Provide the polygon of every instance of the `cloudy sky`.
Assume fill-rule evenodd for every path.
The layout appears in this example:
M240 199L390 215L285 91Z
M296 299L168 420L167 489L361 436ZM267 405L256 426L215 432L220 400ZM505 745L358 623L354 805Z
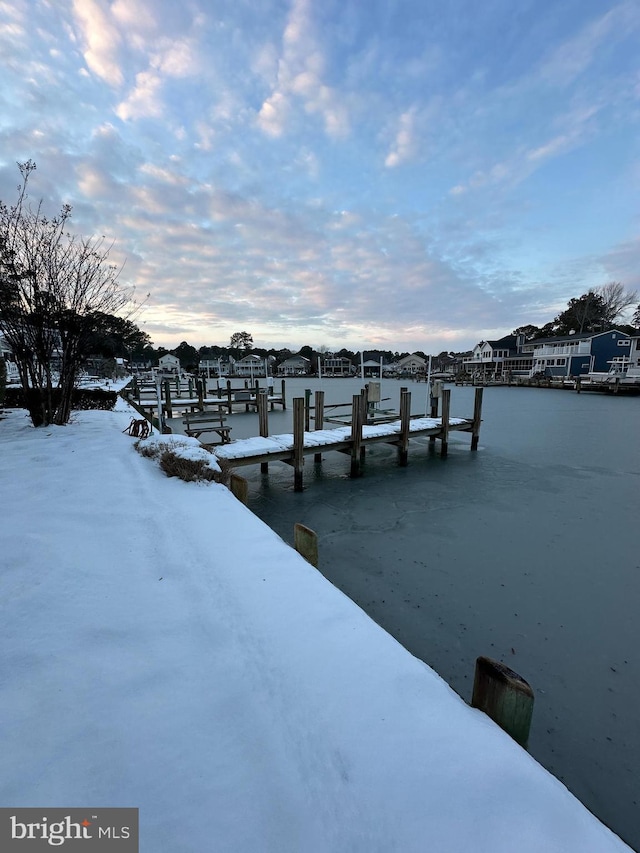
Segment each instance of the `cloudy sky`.
M150 297L138 323L158 346L227 344L233 331L248 330L260 346L460 350L526 323L544 324L573 296L614 279L632 290L640 285L640 2L623 0L221 0L0 0L0 199L12 201L18 179L16 160L35 159L31 196L45 199L52 213L63 200L74 205L73 226L83 234L103 234L115 241L113 258L125 264L121 279Z

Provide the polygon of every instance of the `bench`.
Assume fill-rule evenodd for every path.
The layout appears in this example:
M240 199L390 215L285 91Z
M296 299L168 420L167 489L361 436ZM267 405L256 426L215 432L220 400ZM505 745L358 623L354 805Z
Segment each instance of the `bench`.
M231 443L230 435L231 427L225 425L226 418L220 415L206 415L204 416L200 413L190 415L188 413L183 421L185 428L185 434L191 437L199 438L203 433L214 432L220 436L221 444Z

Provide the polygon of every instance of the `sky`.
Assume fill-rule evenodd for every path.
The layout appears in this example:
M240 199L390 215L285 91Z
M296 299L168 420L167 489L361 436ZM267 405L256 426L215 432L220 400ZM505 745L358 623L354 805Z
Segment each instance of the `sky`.
M184 0L0 0L0 199L12 202L19 177L15 161L35 160L30 197L44 200L51 213L64 201L73 205L73 226L79 233L104 235L113 242L112 259L123 266L121 280L145 305L136 320L157 346L228 344L234 331L249 331L257 346L442 351L465 350L528 323L543 325L587 289L618 280L631 291L640 285L640 5L634 0L490 0L486 2L417 0Z
M137 453L125 428L137 413L119 398L116 411L77 411L68 426L33 429L24 410L14 410L0 417L0 609L2 633L0 648L0 801L4 807L129 808L140 809L140 852L183 851L382 853L461 853L512 853L516 837L519 853L629 853L630 848L593 816L570 792L481 712L468 706L433 670L401 646L218 483L186 483L164 475L154 460ZM162 436L163 445L188 458L205 452L194 438ZM157 433L146 444L159 451Z

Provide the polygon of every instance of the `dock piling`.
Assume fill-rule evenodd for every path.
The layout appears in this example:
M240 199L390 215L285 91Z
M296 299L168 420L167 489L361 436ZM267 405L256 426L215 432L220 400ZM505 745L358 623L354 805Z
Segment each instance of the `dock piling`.
M315 393L314 424L314 430L322 430L324 421L324 391L318 389ZM322 454L317 452L314 456L314 463L320 463L322 460Z
M411 400L411 394L407 389L402 389L400 397L400 412L401 428L398 448L399 450L399 464L405 467L408 463L408 453L410 422Z
M295 550L299 553L314 567L318 569L318 538L317 533L299 522L294 525L294 544Z
M293 403L293 454L294 476L294 491L297 492L303 491L304 439L305 407L305 398L294 398Z
M477 451L479 440L481 421L482 408L483 388L476 388L475 391L474 408L471 447L471 451Z
M262 390L258 389L256 393L256 400L258 413L259 427L259 433L261 437L268 437L269 433L268 428L268 393L266 389ZM261 462L260 467L261 473L268 473L269 467L267 462Z
M360 394L352 396L351 442L351 467L350 474L353 478L362 475L363 461L361 453L362 447L363 419L364 421L363 410L364 397Z
M230 477L230 489L233 495L244 504L246 505L248 501L248 481L243 477L233 472Z
M480 709L485 713L526 750L527 747L533 710L534 694L529 684L520 676L504 664L487 657L477 657L471 707Z
M441 434L441 449L440 454L441 458L446 458L448 451L449 418L450 416L450 397L451 393L450 388L442 391L442 419Z

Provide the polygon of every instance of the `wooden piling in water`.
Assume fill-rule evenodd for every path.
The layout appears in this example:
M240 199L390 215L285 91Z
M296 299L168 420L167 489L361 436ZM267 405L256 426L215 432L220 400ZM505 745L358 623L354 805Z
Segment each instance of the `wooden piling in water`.
M359 394L352 397L351 443L351 468L350 473L352 477L357 477L362 474L363 462L361 454L362 446L363 418L363 396Z
M400 413L401 427L398 447L399 455L399 464L405 467L408 463L408 454L410 423L411 399L411 393L403 389L400 396Z
M471 451L477 451L479 440L481 421L482 408L483 388L476 388L475 391L474 408L472 432L471 447Z
M173 416L171 401L171 393L170 380L166 379L164 384L165 402L165 408L167 415L167 417L172 418Z
M314 424L314 430L323 430L324 414L324 391L318 389L315 393ZM320 463L322 460L322 454L317 452L314 456L314 463Z
M268 407L267 390L262 390L258 389L256 393L256 401L258 414L259 428L259 433L261 437L268 437L269 433L268 428ZM267 462L261 462L260 467L261 473L268 473L269 467Z
M430 392L430 417L434 418L438 418L439 393L441 388L440 384L435 384L439 381L435 380L432 384ZM429 444L434 445L436 440L436 436L431 436L429 439Z
M316 568L318 567L318 538L317 533L299 522L294 525L294 544L295 550L303 556L310 564Z
M237 474L233 473L230 476L230 489L233 495L244 504L246 505L248 501L248 481L243 477Z
M303 490L303 473L304 457L303 453L304 443L305 403L304 398L294 398L293 405L293 454L294 476L294 491L299 492Z
M451 393L450 389L442 390L442 409L441 448L440 454L441 458L446 458L448 451L449 418L450 416L450 397Z
M518 743L526 749L528 742L534 703L534 693L529 684L520 676L504 664L487 657L477 657L471 706L483 711Z
M304 399L305 401L305 431L310 431L310 409L311 389L305 389L305 395Z

